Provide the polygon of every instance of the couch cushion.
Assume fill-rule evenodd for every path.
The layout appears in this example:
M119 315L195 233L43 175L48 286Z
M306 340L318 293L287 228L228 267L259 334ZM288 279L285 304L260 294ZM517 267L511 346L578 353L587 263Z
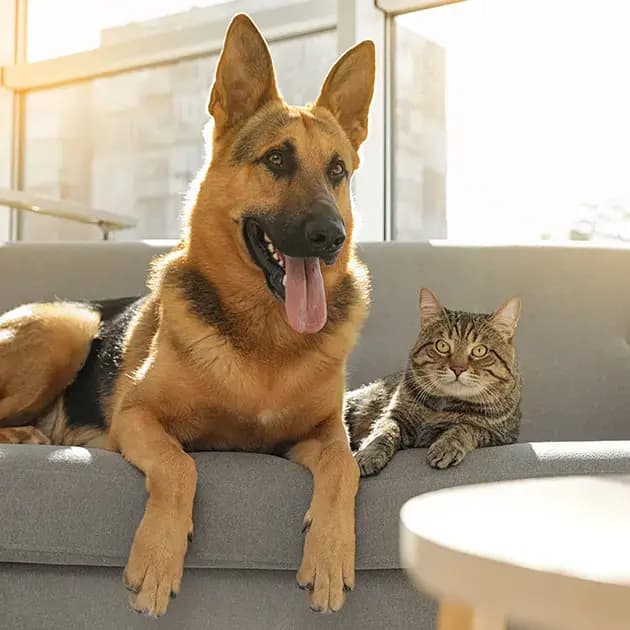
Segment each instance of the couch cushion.
M134 615L126 602L127 597L121 583L121 570L117 568L101 568L0 563L0 598L2 627L6 630L331 630L407 630L411 627L421 630L434 630L435 604L428 597L420 595L401 571L368 571L357 576L357 588L347 599L341 615L314 615L308 608L305 594L296 588L294 573L281 570L229 570L187 569L178 597L170 603L167 615L157 623L140 615Z
M145 495L143 476L115 453L84 448L4 445L0 447L0 561L123 567L143 510ZM194 453L199 473L198 490L195 505L195 536L185 562L190 567L268 569L297 569L302 547L301 522L310 499L311 477L302 467L278 457L243 453ZM630 442L595 443L523 444L474 451L456 470L434 471L424 463L424 450L401 451L379 476L362 481L357 504L358 569L398 569L398 512L404 501L416 495L443 487L494 480L576 473L630 473Z

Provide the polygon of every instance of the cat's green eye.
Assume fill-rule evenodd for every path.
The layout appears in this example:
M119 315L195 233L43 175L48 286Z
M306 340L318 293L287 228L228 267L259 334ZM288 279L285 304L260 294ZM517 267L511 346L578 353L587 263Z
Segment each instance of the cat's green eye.
M450 351L450 345L444 340L440 339L435 343L435 347L437 351L441 354L448 354Z
M486 346L482 345L477 345L472 349L471 353L473 357L477 358L481 358L485 356L487 354L488 350Z

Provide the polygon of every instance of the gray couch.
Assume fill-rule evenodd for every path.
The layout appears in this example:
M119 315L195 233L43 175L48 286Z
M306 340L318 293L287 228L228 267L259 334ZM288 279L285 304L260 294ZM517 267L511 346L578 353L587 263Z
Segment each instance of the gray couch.
M462 247L421 244L373 244L359 248L372 272L374 304L370 318L350 363L350 385L357 385L401 366L418 327L417 292L422 285L434 289L448 306L489 311L513 294L523 297L523 312L517 340L525 381L521 444L475 451L456 470L434 471L425 464L423 450L400 452L382 474L361 483L357 509L357 587L340 614L322 617L308 611L304 594L295 587L295 573L302 550L301 519L310 499L311 481L305 469L277 457L237 453L206 453L194 455L200 474L195 509L196 535L188 554L182 591L159 624L160 628L212 629L434 628L434 604L411 588L398 567L398 511L411 496L448 486L493 480L574 473L630 473L630 431L630 251L575 247ZM0 628L32 630L60 628L129 629L154 627L153 622L134 615L127 606L120 575L146 498L142 476L114 453L77 448L0 445ZM100 244L0 245L0 312L23 302L56 298L97 299L143 293L148 260L169 243Z

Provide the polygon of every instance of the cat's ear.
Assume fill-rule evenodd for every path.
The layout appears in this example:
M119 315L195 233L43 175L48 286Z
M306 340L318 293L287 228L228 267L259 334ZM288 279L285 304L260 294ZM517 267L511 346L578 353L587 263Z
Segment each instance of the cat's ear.
M491 323L496 330L509 341L513 338L519 320L521 309L521 300L518 298L512 298L494 312L490 319Z
M421 329L423 330L431 323L437 319L441 318L444 314L444 308L433 292L426 288L422 288L420 292L419 300L421 319Z

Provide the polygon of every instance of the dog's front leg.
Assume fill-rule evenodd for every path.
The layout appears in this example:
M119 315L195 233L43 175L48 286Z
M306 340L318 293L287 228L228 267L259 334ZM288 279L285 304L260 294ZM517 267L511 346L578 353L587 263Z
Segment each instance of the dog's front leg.
M311 471L313 478L313 493L312 500L304 521L306 533L302 563L297 576L299 586L310 591L310 607L317 612L338 611L344 603L346 590L352 590L354 585L355 543L355 499L358 487L359 470L350 450L340 417L335 417L319 427L318 431L295 446L290 453L291 459L302 464Z
M113 418L111 432L111 438L125 458L145 474L149 496L142 520L136 532L123 578L125 586L135 594L130 599L131 606L137 611L157 618L166 612L170 596L174 597L180 589L187 543L192 533L192 510L196 484L196 469L192 458L184 452L180 444L167 432L155 416L142 408L132 408Z

